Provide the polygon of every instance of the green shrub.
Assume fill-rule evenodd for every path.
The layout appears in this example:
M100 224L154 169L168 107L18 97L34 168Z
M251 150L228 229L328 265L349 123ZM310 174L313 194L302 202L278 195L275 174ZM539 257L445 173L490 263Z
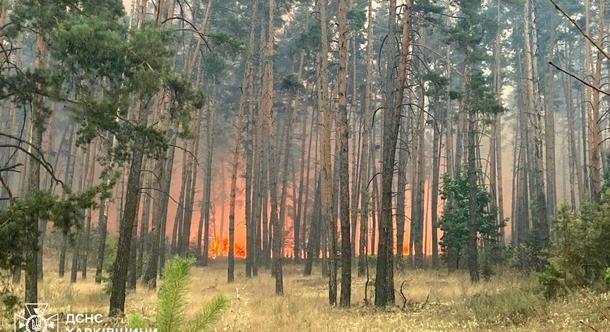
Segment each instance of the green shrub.
M553 224L553 231L555 239L548 249L549 257L546 268L539 276L539 281L543 289L544 294L549 298L564 295L572 288L590 287L607 281L607 268L610 264L610 256L607 249L607 240L610 236L610 218L606 217L610 214L610 197L606 194L601 202L596 204L584 204L579 212L575 212L564 206L559 210Z
M543 291L545 298L549 299L564 295L568 292L568 288L565 282L565 279L558 264L551 261L543 272L538 275L538 279Z
M459 269L461 260L465 260L466 253L471 237L469 229L470 215L470 186L467 178L462 176L458 176L454 178L445 175L442 180L442 186L440 192L442 199L448 201L439 221L440 228L443 232L439 242L443 257L447 263L449 268ZM504 225L498 226L496 222L497 212L495 208L490 208L490 204L491 194L482 186L478 186L476 190L476 200L477 204L476 215L476 228L478 237L489 246L494 245L500 230Z

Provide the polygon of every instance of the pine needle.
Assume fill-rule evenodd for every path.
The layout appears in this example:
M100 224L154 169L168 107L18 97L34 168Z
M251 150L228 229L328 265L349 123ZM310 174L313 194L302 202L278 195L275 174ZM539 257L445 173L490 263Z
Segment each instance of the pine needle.
M159 298L156 321L159 332L176 332L181 330L180 324L184 322L184 309L186 302L186 296L190 269L192 264L192 260L184 258L176 258L169 261L166 265L164 271L164 279L159 291Z
M228 308L230 303L229 299L225 296L221 294L214 297L210 303L209 303L199 312L194 320L190 322L188 331L193 332L202 332L209 331L214 324L219 321L224 311Z

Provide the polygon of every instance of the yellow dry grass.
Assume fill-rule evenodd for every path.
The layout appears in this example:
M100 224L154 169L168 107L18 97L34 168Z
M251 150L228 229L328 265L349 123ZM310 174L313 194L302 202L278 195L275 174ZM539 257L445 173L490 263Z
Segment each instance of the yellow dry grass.
M365 279L353 276L352 307L347 309L329 307L327 300L327 282L316 269L312 277L302 277L300 265L285 266L284 296L275 296L274 281L267 270L262 270L257 278L245 279L243 264L236 265L236 282L227 284L225 262L216 261L209 267L193 267L188 302L187 315L192 315L216 294L223 293L231 299L230 308L215 327L215 331L595 331L610 331L610 323L605 318L610 306L609 294L596 294L582 291L573 293L566 299L548 302L537 295L535 278L522 276L511 272L499 273L489 281L471 285L466 274L441 271L407 271L396 274L397 307L383 310L363 305ZM48 271L40 289L41 302L46 302L58 312L95 313L107 313L108 299L102 287L93 282L93 274L86 280L80 280L75 284L70 284L68 276L60 280L55 271ZM126 313L139 313L149 318L154 318L156 293L139 284L137 291L128 294ZM408 300L406 308L402 310L403 299L398 291L404 280L404 294Z

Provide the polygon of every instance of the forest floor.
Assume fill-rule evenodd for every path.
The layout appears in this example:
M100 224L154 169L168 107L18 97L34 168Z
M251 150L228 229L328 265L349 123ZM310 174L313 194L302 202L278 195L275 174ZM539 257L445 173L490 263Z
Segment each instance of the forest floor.
M261 270L257 278L245 279L243 263L236 264L236 283L226 283L226 261L216 261L209 267L193 267L186 313L190 317L216 294L223 293L231 299L230 307L215 327L215 331L610 331L610 295L583 291L575 292L563 300L546 301L537 290L536 278L505 271L496 275L489 281L471 284L466 274L458 272L449 274L444 270L407 271L395 274L397 307L382 310L364 304L364 278L353 277L351 309L330 308L328 304L327 280L315 268L313 276L303 278L300 265L284 266L284 296L275 296L274 281L267 270ZM89 278L70 285L68 272L63 280L58 278L56 271L48 271L40 289L41 302L49 303L52 312L107 313L108 297L102 286L93 282L94 271L90 272ZM155 318L156 293L139 284L138 290L128 294L126 310L128 314L139 313L146 317ZM403 292L408 301L406 307L399 290L404 281ZM369 286L369 294L374 293Z

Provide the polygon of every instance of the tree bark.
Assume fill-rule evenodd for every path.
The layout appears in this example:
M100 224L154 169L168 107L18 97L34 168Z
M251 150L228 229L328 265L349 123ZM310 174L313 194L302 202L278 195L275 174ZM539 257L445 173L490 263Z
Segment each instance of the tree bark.
M338 168L340 185L339 192L339 201L341 232L341 290L340 303L341 307L349 307L351 300L351 245L350 241L351 237L351 223L349 210L350 206L349 189L349 124L347 108L347 76L348 54L348 37L347 7L346 0L338 0L339 10L338 14L339 28L339 59L338 82L338 120L337 131L339 142L339 161Z
M371 163L371 159L369 154L371 147L369 147L371 133L373 125L372 118L369 114L371 111L371 101L373 58L373 13L372 0L368 0L367 27L366 38L367 42L366 51L366 73L364 94L363 115L362 151L360 173L360 202L361 214L360 212L359 245L358 276L364 276L366 271L368 248L367 242L368 234L369 210L370 199L369 182Z
M320 87L319 100L318 104L320 117L319 122L320 131L321 165L321 191L322 219L326 226L326 232L329 254L329 305L335 305L337 296L337 273L336 250L336 223L333 219L333 197L332 190L333 184L331 158L331 139L332 117L329 107L329 99L328 95L329 91L328 74L328 56L327 23L326 8L327 4L326 0L319 1L320 21L320 36L321 40L320 57Z
M129 255L133 233L133 229L138 209L138 197L140 178L144 154L143 148L136 142L132 157L127 184L127 191L125 197L125 202L124 213L119 228L119 236L116 259L112 277L112 286L110 300L110 307L109 312L111 316L116 316L124 313L125 301L125 296L127 272L129 263ZM137 123L146 123L147 116L140 103L140 105L136 111L136 119Z

